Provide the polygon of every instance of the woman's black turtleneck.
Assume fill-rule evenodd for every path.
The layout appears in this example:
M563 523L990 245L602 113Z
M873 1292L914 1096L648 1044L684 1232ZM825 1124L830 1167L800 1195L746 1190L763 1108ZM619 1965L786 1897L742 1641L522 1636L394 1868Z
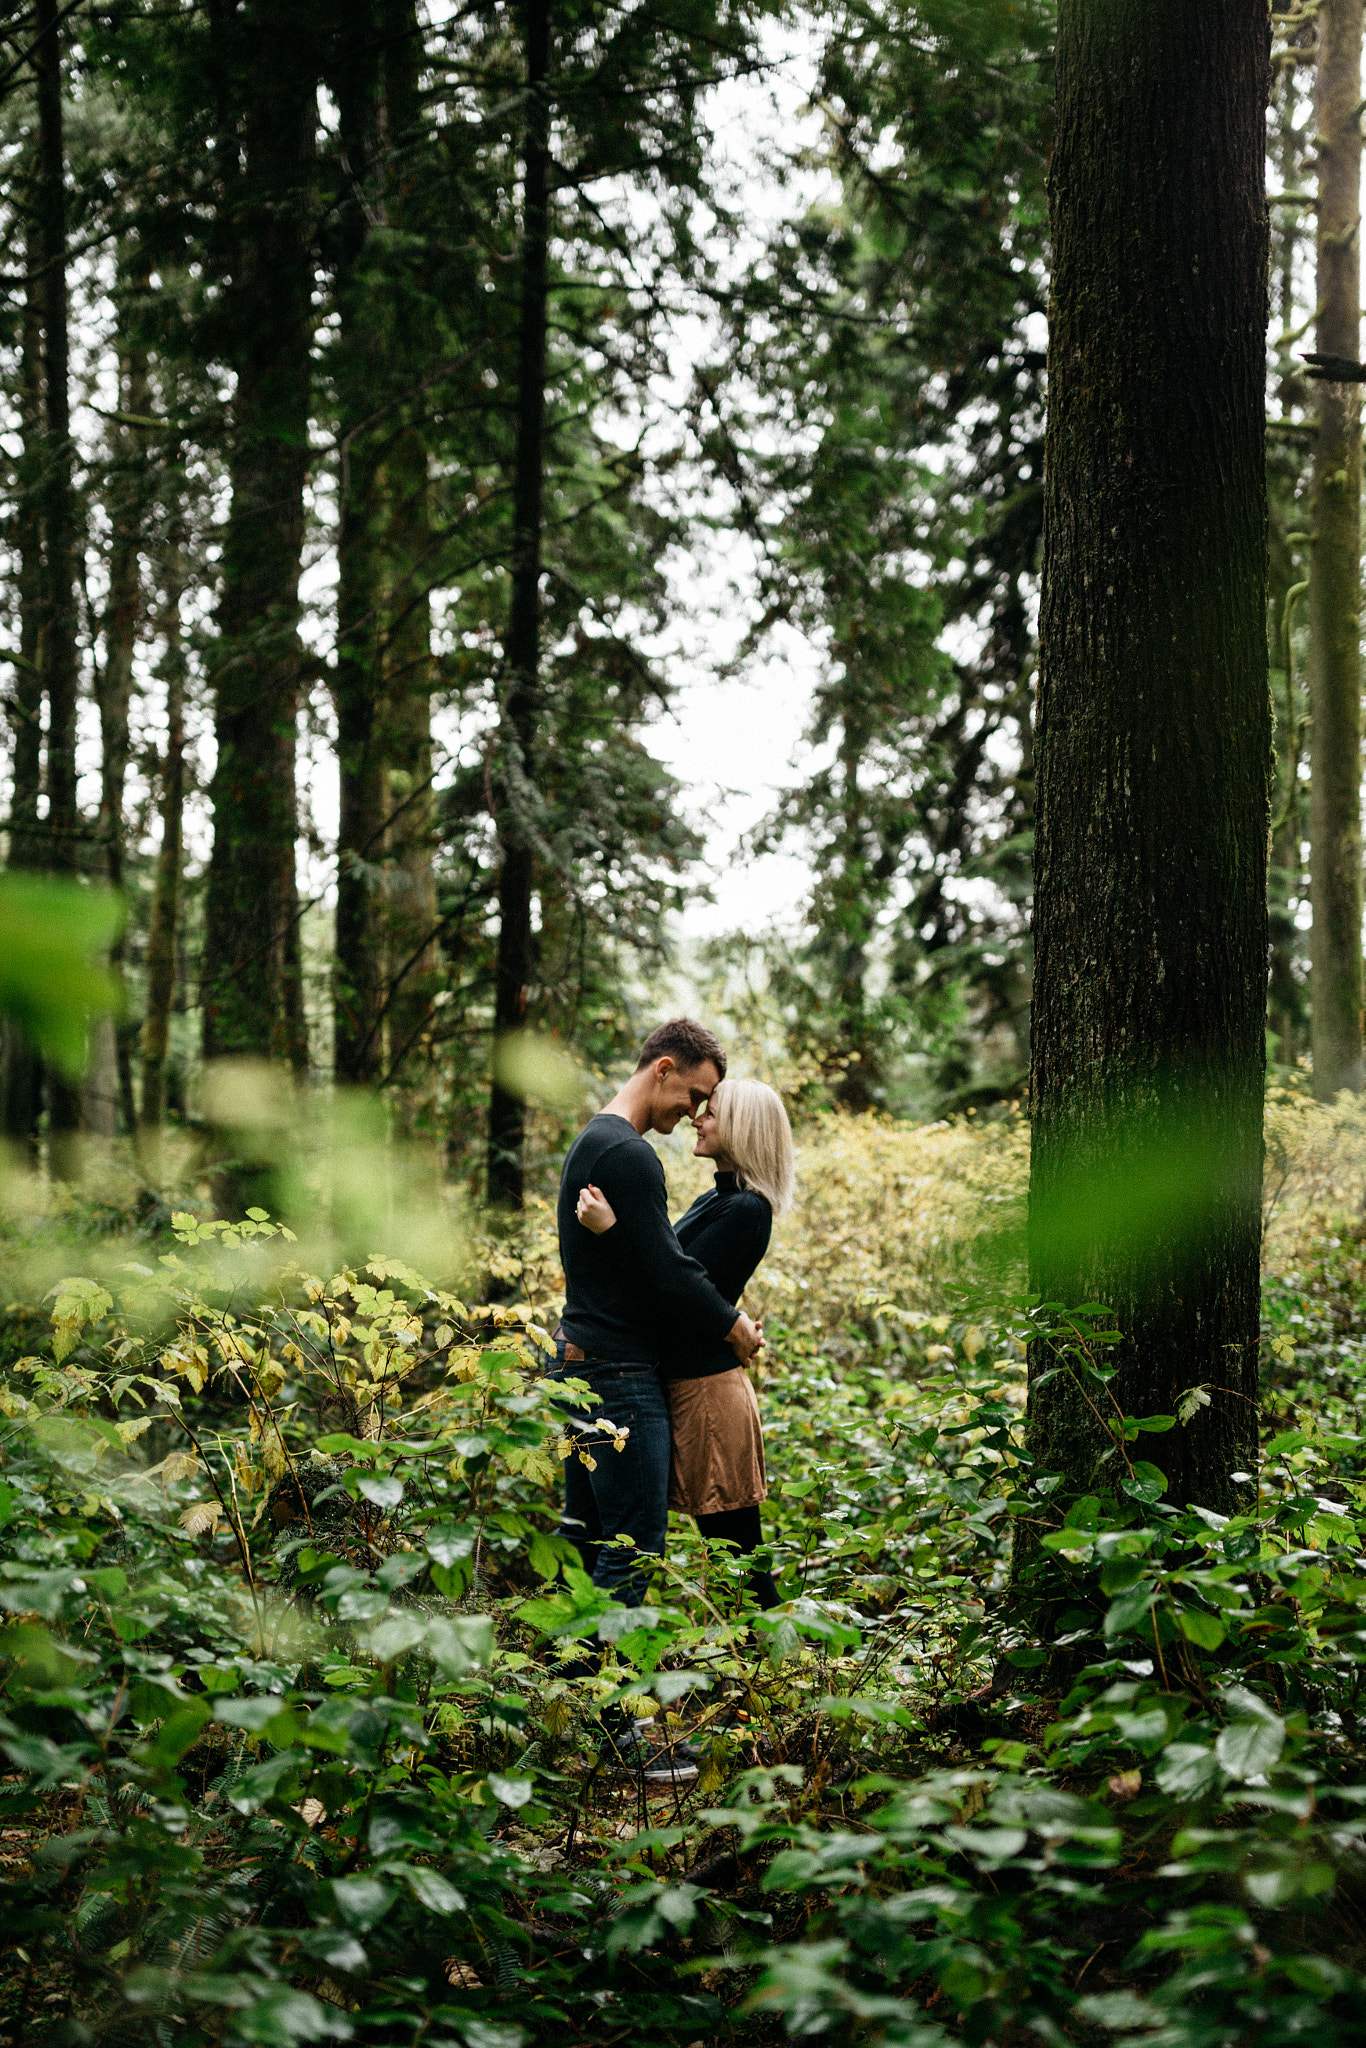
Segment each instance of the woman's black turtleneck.
M674 1227L680 1247L701 1265L725 1301L736 1304L767 1250L772 1230L772 1212L766 1199L755 1191L740 1186L735 1172L718 1172L712 1189L698 1198ZM660 1337L660 1371L665 1378L677 1379L706 1377L738 1368L735 1353L727 1344L662 1331Z

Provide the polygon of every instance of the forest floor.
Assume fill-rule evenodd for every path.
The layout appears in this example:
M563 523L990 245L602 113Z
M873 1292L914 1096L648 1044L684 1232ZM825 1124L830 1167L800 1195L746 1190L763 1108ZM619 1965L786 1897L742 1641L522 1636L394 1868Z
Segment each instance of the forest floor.
M679 1520L646 1608L612 1609L552 1532L561 1427L544 1378L542 1336L557 1286L547 1211L468 1258L463 1294L391 1256L321 1271L264 1217L227 1230L186 1210L113 1233L108 1189L59 1221L13 1212L4 1335L2 1781L0 2037L17 2042L405 2040L509 2048L525 2042L750 2042L788 2034L901 2045L1043 2037L1206 2045L1366 2030L1359 1672L1365 1662L1366 1119L1279 1092L1269 1108L1264 1443L1258 1496L1235 1518L1168 1510L1137 1431L1118 1433L1111 1489L1070 1505L1043 1540L1055 1594L1046 1623L1005 1598L1013 1525L1047 1511L1021 1442L1024 1344L1052 1342L1065 1370L1103 1370L1103 1326L1045 1321L1012 1291L1027 1152L1019 1125L964 1122L921 1130L836 1118L800 1133L804 1199L778 1235L756 1292L770 1339L760 1381L772 1489L764 1530L783 1604L754 1612L739 1562ZM598 1715L614 1705L700 1753L695 1782L652 1789L602 1764ZM565 1679L564 1646L597 1644L597 1675ZM492 1272L500 1301L470 1301L468 1275ZM672 1162L680 1197L697 1169Z

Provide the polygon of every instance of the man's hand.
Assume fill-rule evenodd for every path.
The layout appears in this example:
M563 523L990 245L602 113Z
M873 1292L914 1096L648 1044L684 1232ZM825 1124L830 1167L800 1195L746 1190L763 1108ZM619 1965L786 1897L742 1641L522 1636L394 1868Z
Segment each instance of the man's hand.
M764 1342L762 1326L755 1323L746 1315L741 1312L725 1340L735 1353L741 1365L748 1365L757 1354Z

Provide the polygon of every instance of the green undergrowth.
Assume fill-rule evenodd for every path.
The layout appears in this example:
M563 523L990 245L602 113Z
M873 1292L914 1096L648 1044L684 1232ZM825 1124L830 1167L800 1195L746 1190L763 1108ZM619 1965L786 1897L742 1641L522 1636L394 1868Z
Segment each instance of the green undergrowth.
M1359 2041L1366 2032L1366 1765L1360 1726L1366 1653L1366 1465L1357 1246L1346 1230L1268 1284L1264 1458L1237 1516L1168 1508L1147 1438L1203 1422L1198 1386L1171 1416L1125 1417L1110 1400L1104 1320L975 1305L932 1314L871 1294L838 1349L801 1322L773 1323L761 1391L773 1487L764 1526L783 1604L756 1613L739 1560L679 1524L643 1608L608 1605L553 1531L566 1412L545 1377L544 1303L530 1263L524 1302L468 1303L390 1259L324 1276L296 1269L287 1237L261 1215L231 1229L178 1218L176 1249L61 1282L42 1307L8 1310L0 1382L3 1637L0 2034L13 2043L373 2042L518 2048L520 2043L993 2042L1206 2044ZM1085 1384L1112 1426L1093 1494L1064 1503L1022 1444L1024 1350L1035 1339ZM701 1773L690 1787L648 1789L602 1765L596 1716L611 1703L696 1746ZM1012 1533L1025 1529L1035 1576L1008 1598ZM565 1655L588 1642L601 1658L594 1677L564 1677Z

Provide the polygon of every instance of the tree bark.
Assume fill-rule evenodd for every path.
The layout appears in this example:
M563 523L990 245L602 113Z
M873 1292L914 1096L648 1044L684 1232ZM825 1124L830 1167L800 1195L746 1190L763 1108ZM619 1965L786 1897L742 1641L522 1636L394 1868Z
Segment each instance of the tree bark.
M140 1123L145 1136L144 1149L154 1170L159 1162L160 1139L166 1113L166 1078L171 1016L176 996L177 934L181 894L184 790L184 657L180 610L184 583L183 554L177 537L170 550L163 617L167 736L161 775L161 840L156 868L146 961L146 1002L142 1036L142 1091Z
M1313 1084L1320 1100L1361 1083L1363 974L1360 791L1361 760L1360 651L1361 386L1321 381L1313 471L1309 608L1310 646L1309 668L1311 775L1310 811L1312 924L1311 949ZM1315 141L1318 163L1316 347L1318 352L1356 358L1359 350L1362 0L1323 0L1319 9Z
M1063 1494L1123 1482L1127 1454L1162 1466L1171 1500L1230 1510L1255 1464L1270 731L1265 614L1264 342L1268 251L1264 177L1268 20L1249 0L1062 0L1057 45L1057 132L1050 177L1054 254L1039 697L1030 1243L1032 1286L1047 1303L1107 1303L1123 1332L1117 1375L1097 1417L1069 1372L1044 1380L1045 1345L1030 1360L1029 1437L1040 1470L1064 1474ZM1190 1425L1143 1437L1132 1455L1114 1443L1112 1420L1176 1412L1182 1391L1199 1383L1211 1396Z
M148 466L135 429L123 427L114 439L116 469L108 499L114 528L109 563L109 591L105 625L105 664L97 685L102 747L99 837L104 873L113 888L123 889L125 853L124 798L130 747L130 712L134 686L134 657L143 601L142 558L150 493ZM147 353L136 338L127 338L120 352L121 405L126 415L145 417L150 403ZM138 1122L132 1076L132 1046L138 1027L121 1014L114 1023L119 1107L126 1132L135 1139ZM124 984L125 941L122 932L110 947L109 965L121 988ZM125 290L146 289L145 266L125 279Z
M7 866L22 871L46 866L46 842L41 830L43 677L42 667L44 571L43 567L41 485L44 468L41 293L37 239L30 216L24 260L28 274L21 335L20 458L16 536L20 644L14 692L11 822ZM31 1166L37 1166L42 1105L42 1062L16 1020L4 1020L4 1135L23 1149Z
M404 285L376 272L370 232L375 224L403 231L409 223L401 156L420 119L420 44L412 0L356 0L343 24L336 90L349 192L343 207L338 291L342 325L343 486L337 675L340 791L335 996L335 1071L339 1082L367 1086L412 1067L431 1014L436 888L432 870L430 529L427 445L404 397L404 384L417 385L430 352L428 333L409 333ZM414 1091L406 1082L395 1094L405 1122L413 1122Z
M287 16L261 10L245 125L245 173L237 195L234 325L239 338L230 459L231 506L224 538L218 645L211 664L218 757L212 784L214 833L206 903L202 998L204 1055L300 1059L301 1008L297 980L296 735L301 659L297 629L311 385L313 156L316 121L316 85L311 51Z
M493 1205L518 1211L523 1204L524 1103L496 1078L500 1042L524 1025L534 968L532 932L534 757L539 701L540 594L547 327L548 247L550 0L525 0L526 78L518 402L513 504L513 553L504 692L499 737L501 768L497 826L500 852L499 921L494 1024L494 1077L491 1085L487 1178L489 1200Z
M400 1128L408 1135L435 1125L435 1068L428 1054L437 973L437 899L433 862L434 810L432 795L431 697L434 684L431 619L432 537L428 445L424 428L409 406L401 416L386 455L387 573L384 664L387 757L387 849L392 868L385 906L385 961L388 1019L386 1070ZM387 140L393 156L388 178L390 215L399 234L416 229L405 158L419 132L421 44L413 0L385 0L387 26L384 79ZM398 322L396 362L415 375L431 354L424 316L415 332L406 298Z
M47 765L47 865L53 872L72 872L77 867L76 722L79 670L77 645L76 531L70 430L65 168L59 11L56 0L36 0L36 66L39 139L36 207L42 268L43 358L46 435L43 519L45 581L43 670L48 704ZM47 1084L50 1169L60 1179L75 1179L79 1172L80 1089L66 1075L49 1066Z
M384 922L388 1023L387 1067L400 1126L410 1133L431 1123L437 1109L430 1090L434 1068L423 1056L432 1019L437 969L437 901L432 856L433 835L431 705L433 682L428 558L431 545L427 446L421 432L409 426L388 458L390 573L385 663L387 748L389 758L387 844L391 867Z

